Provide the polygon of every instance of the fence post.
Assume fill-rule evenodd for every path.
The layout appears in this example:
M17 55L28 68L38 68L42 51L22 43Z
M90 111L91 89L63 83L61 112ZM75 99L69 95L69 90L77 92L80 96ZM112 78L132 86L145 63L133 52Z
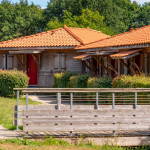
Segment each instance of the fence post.
M98 92L96 92L96 109L98 109Z
M28 93L26 93L26 110L28 110Z
M58 92L57 95L57 109L60 109L61 101L61 93Z
M19 90L17 90L17 123L16 130L18 130L18 126L19 114Z
M72 111L73 105L73 93L70 93L70 108Z
M137 109L137 92L135 92L135 109Z
M112 109L115 109L115 93L113 91L112 96ZM115 131L113 131L113 136L115 136ZM112 116L115 117L115 115Z
M70 108L72 111L73 107L73 93L70 93ZM72 131L70 131L70 136L72 136ZM70 117L72 117L71 115ZM71 123L70 125L72 125Z
M28 93L26 93L26 110L28 110ZM26 132L26 136L28 136L28 132ZM28 118L28 116L25 117ZM28 124L27 123L27 125L28 125Z

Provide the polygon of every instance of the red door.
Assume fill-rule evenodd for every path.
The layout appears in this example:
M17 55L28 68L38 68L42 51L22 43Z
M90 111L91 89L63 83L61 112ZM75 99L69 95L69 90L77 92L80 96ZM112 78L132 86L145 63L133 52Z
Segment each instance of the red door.
M37 85L37 64L32 55L27 55L27 74L30 79L29 80L29 85ZM36 54L35 56L34 54L35 58L37 58Z

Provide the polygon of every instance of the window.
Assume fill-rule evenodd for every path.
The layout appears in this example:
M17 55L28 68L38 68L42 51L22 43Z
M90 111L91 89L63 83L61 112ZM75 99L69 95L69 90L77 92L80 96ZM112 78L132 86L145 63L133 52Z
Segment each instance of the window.
M54 70L57 71L65 71L66 69L66 57L65 53L57 53L53 56L55 57L55 65Z
M9 54L4 54L3 57L3 69L7 69L8 70L13 69L13 63L12 65L13 60L13 56Z

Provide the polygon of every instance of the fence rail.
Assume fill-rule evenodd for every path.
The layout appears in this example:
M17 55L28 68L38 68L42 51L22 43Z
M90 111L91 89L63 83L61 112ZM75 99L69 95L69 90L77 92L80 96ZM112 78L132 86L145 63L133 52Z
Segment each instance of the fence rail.
M150 93L150 88L14 88L14 90L17 90L17 106L14 107L14 119L15 117L14 123L18 131L18 125L23 125L23 129L27 132L32 131L70 131L70 135L72 135L72 132L80 131L90 131L88 130L97 131L101 130L104 131L108 130L113 131L114 136L116 130L132 130L134 131L149 130L150 116L149 118L150 111L150 107L149 103L150 101L150 97L148 93ZM56 97L57 105L53 106L28 106L28 93L57 93L51 96ZM19 91L26 93L26 106L19 106ZM68 105L63 106L61 105L62 101L69 101ZM82 101L82 105L75 105L81 103L76 103ZM146 93L146 96L141 94ZM84 105L90 103L90 105ZM22 120L18 119L22 117Z

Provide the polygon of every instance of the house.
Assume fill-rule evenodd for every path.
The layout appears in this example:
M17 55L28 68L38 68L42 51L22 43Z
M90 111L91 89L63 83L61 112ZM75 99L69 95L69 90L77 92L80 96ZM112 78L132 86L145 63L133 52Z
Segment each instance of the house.
M128 32L127 32L104 39L94 42L89 43L84 45L80 45L75 48L77 53L84 53L84 54L74 57L75 60L79 60L83 62L86 66L88 68L95 74L97 74L101 76L105 76L108 75L114 77L121 74L134 74L136 73L141 74L142 71L146 74L150 74L150 25L134 30L133 28ZM93 61L94 63L91 62Z
M16 68L17 70L21 70L25 71L30 78L29 83L30 86L47 87L53 87L53 79L54 73L65 71L71 71L80 73L84 72L85 68L81 61L74 60L73 57L77 56L78 54L75 49L76 46L88 44L88 43L108 38L109 36L98 31L92 30L89 28L76 28L64 26L65 27L61 28L32 35L19 38L2 42L0 42L0 69L11 69Z

